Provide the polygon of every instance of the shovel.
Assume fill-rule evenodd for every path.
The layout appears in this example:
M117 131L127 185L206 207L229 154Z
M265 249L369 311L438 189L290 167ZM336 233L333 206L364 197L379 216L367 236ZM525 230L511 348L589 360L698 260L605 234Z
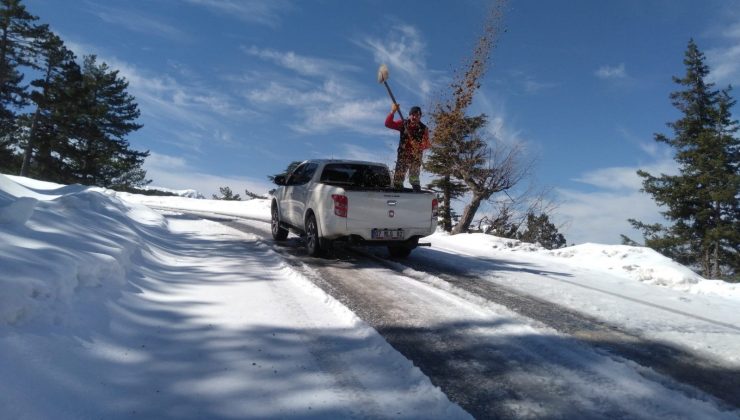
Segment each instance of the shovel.
M385 86L392 101L395 105L399 105L398 104L387 82L389 76L389 72L387 66L382 63L378 70L377 78L379 83L383 83ZM406 120L405 119L399 107L397 111L402 120Z

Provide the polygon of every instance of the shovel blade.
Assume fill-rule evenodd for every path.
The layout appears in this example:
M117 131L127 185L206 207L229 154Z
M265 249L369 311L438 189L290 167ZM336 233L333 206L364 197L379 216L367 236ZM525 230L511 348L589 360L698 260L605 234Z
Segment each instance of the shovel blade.
M388 68L385 64L381 64L381 66L379 67L377 75L378 83L383 83L387 81L388 79L389 73Z

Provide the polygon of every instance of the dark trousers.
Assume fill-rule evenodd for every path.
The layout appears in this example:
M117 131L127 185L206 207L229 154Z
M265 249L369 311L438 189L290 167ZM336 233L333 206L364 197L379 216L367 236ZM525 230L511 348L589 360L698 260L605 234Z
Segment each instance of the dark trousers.
M395 188L403 188L404 181L407 171L409 175L409 181L412 187L420 187L420 172L422 160L422 152L412 153L400 147L399 146L393 181Z

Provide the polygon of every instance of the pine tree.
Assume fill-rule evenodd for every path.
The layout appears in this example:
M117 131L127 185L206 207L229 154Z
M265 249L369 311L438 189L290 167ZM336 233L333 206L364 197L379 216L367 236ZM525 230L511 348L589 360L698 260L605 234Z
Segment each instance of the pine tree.
M241 198L239 194L234 194L230 188L231 187L225 186L227 187L219 187L220 195L213 194L212 196L214 200L237 201L241 201Z
M738 221L740 214L740 143L734 135L738 128L737 121L732 120L730 110L734 103L729 94L729 89L718 91L713 89L714 84L706 82L709 71L704 55L691 39L685 54L686 75L682 78L674 77L674 81L684 88L669 95L673 104L684 116L668 125L675 132L673 137L656 133L655 140L675 148L675 159L679 166L679 175L672 176L663 174L657 177L641 170L637 174L643 178L643 191L649 193L657 204L667 209L661 213L673 224L669 226L658 224L648 225L630 218L634 227L643 231L646 245L684 264L698 269L703 276L711 278L730 278L740 272L740 226Z
M56 143L62 140L59 135L59 127L64 125L64 121L54 121L55 110L70 106L63 92L68 81L67 76L71 66L77 68L74 62L75 56L70 50L65 47L63 41L45 26L39 27L39 35L35 42L37 51L39 52L37 65L41 72L41 78L32 81L31 85L37 89L31 93L30 98L36 106L35 112L31 116L20 175L28 177L34 150L37 150L35 175L47 180L60 181L59 177L52 175L58 172L60 164L56 162L52 152L59 149Z
M566 245L566 239L558 230L556 226L549 220L549 216L544 213L537 216L533 213L528 213L527 216L525 231L518 236L518 240L531 243L538 243L546 249L555 249L560 248Z
M135 121L141 115L134 97L127 92L128 82L118 76L118 70L111 70L105 62L98 65L96 55L85 56L82 68L82 79L75 95L79 105L77 112L73 136L70 140L70 165L73 176L82 184L118 188L143 185L148 183L141 167L149 152L139 152L131 149L125 137L130 133L143 127Z
M453 210L451 205L453 200L461 197L468 191L468 187L462 182L452 177L451 169L449 162L456 157L457 150L454 136L464 136L470 133L463 133L460 129L451 127L452 123L447 121L449 116L441 108L437 108L432 114L433 120L437 122L439 129L434 131L433 145L431 152L424 165L426 170L440 176L431 182L428 187L441 193L440 205L441 225L444 231L450 232L452 228Z
M14 131L14 126L17 110L28 104L28 96L27 87L22 84L24 76L22 67L32 67L34 54L32 42L37 34L37 27L34 22L39 18L30 14L19 0L0 0L0 136L6 136Z
M250 191L248 190L250 189L245 189L245 196L248 197L248 200L255 199L265 199L266 197L262 195L257 194Z
M83 99L84 95L82 71L80 67L74 59L64 63L60 72L52 81L48 88L48 113L37 133L39 150L35 158L36 162L36 167L33 174L43 179L66 184L81 182L77 169L78 144L84 132L84 127L88 121Z
M18 173L21 165L21 158L15 151L15 146L17 142L16 138L11 131L0 136L0 172L14 173Z
M481 224L485 223L489 226L485 227L484 233L504 238L509 238L513 239L517 238L519 228L522 222L515 219L515 215L513 209L508 206L504 205L498 212L495 218L490 218L486 216L481 220Z
M439 212L440 216L439 225L444 231L449 232L452 230L453 223L459 219L459 216L452 207L452 200L461 198L467 191L465 184L453 178L448 174L440 177L427 184L427 188L437 192L439 203ZM427 162L427 170L437 173L435 169L432 169Z

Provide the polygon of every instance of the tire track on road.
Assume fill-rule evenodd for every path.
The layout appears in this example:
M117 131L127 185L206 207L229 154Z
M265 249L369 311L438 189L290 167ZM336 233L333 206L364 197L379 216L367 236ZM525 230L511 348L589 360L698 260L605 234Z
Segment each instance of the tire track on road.
M740 408L740 370L724 366L714 361L697 355L688 349L680 348L674 345L648 339L632 332L598 319L508 288L471 274L440 261L432 262L436 267L429 268L430 261L421 262L411 258L402 263L382 259L371 253L359 251L389 268L429 284L428 276L434 276L454 287L504 307L593 346L632 361L702 390L718 398L733 407ZM728 327L722 323L678 311L670 311L719 326ZM548 278L553 278L545 274L539 274Z

